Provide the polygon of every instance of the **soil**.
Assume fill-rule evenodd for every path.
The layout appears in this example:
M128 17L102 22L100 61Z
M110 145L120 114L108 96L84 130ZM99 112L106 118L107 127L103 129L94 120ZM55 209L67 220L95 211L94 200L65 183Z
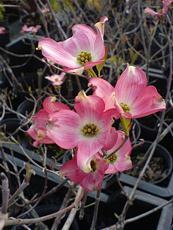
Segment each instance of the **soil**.
M165 168L165 164L164 159L160 156L153 156L153 157L150 162L145 173L143 177L143 180L148 181L146 182L157 183L159 182L167 176L167 169ZM140 152L137 156L132 156L133 168L134 169L126 173L128 174L135 177L138 177L141 170L144 165L145 161L144 153Z

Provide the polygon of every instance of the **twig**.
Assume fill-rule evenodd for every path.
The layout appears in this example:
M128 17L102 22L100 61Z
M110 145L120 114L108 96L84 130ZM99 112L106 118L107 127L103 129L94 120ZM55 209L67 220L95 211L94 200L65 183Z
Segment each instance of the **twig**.
M11 8L20 8L20 5L16 5L8 4L0 4L0 7Z
M136 221L145 217L159 210L173 202L173 199L170 200L161 205L156 207L151 210L148 211L144 213L139 215L132 218L130 218L126 220L125 219L125 224L126 224Z
M66 194L62 203L61 208L61 209L66 207L68 205L70 197L72 192L71 189L69 189ZM63 216L64 215L57 215L57 217L56 217L52 226L51 230L57 230L58 229L58 225L59 225Z
M2 187L2 205L1 210L2 214L6 214L7 213L8 205L10 191L9 190L9 185L7 176L3 173L1 173Z
M96 196L95 206L94 209L94 213L91 226L90 229L91 230L95 230L96 223L98 214L98 210L100 201L100 192L102 191L98 190Z
M54 218L58 215L66 213L72 209L73 208L78 207L79 204L83 196L83 191L80 186L79 190L80 188L80 194L78 194L78 195L73 203L67 207L56 212L42 217L29 219L12 219L10 218L5 221L5 226L18 225L31 224L35 223L49 220Z
M57 18L55 13L52 8L50 4L50 1L48 0L46 0L46 2L50 11L55 22L57 27L60 31L60 34L61 32L63 36L66 40L67 38L67 36L60 24Z
M87 198L87 192L85 192L84 196L81 203L81 206L79 214L79 219L82 220L84 216L84 210L85 212L84 208L85 210L85 206Z
M84 192L83 188L81 187L79 187L78 192L76 196L75 202L73 203L76 203L74 207L71 211L62 229L62 230L66 230L70 229L70 227L75 217L76 213L78 210L79 204L82 198L83 198Z
M16 191L10 198L9 201L9 205L12 205L16 197L20 195L25 189L29 184L29 182L26 182L24 179L22 183L20 186Z

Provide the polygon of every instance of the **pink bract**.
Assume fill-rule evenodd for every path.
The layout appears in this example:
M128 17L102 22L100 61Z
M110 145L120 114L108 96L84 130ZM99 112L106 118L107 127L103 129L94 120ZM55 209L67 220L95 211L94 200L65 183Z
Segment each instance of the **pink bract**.
M62 166L61 170L60 171L63 176L65 176L75 183L80 185L87 191L100 190L102 185L102 183L104 176L105 170L107 169L108 165L105 160L101 158L97 155L90 161L91 169L88 173L83 172L78 166L77 162L77 158L76 155L75 155L72 160L70 160Z
M145 72L141 68L137 67L129 66L129 64L123 73L122 73L114 87L109 83L103 79L95 78L90 79L89 86L92 86L94 90L94 95L101 97L104 101L107 109L116 108L120 115L122 117L130 119L133 118L140 118L163 110L166 108L165 101L157 91L157 89L153 86L147 86L147 78Z
M33 123L29 129L28 129L27 133L35 140L33 144L36 147L43 143L46 144L51 144L55 142L47 136L47 125L49 121L49 114L56 112L57 112L64 109L69 110L69 107L66 105L62 103L58 102L56 102L56 98L54 97L47 97L43 102L43 109L42 109L37 113L34 115L32 119Z
M118 131L116 132L118 136L118 137L113 147L106 152L107 155L113 154L108 158L109 165L105 173L108 174L113 174L118 172L122 172L126 170L128 170L132 168L132 163L130 157L130 156L132 149L131 143L129 139L125 140L125 136L123 132L122 131Z
M50 114L50 113L57 112L61 110L69 110L69 107L67 105L60 102L56 101L56 97L52 96L48 96L50 97L45 98L43 102L43 108L46 112Z
M105 22L109 20L108 19L106 16L102 16L100 19L100 21L95 24L95 28L96 26L100 32L102 36L102 40L104 36L104 34Z
M78 165L82 170L86 172L90 171L89 163L93 156L103 148L106 140L106 145L112 145L113 143L111 139L112 137L110 130L111 130L112 120L113 114L115 113L114 110L109 110L104 112L104 103L102 99L94 95L90 96L83 95L79 95L76 99L75 106L75 111L66 110L62 110L58 113L50 114L50 119L51 121L47 129L49 137L58 145L63 148L68 149L72 148L77 147L77 161Z
M83 24L77 24L72 27L73 36L64 41L57 42L52 39L48 38L44 38L40 40L38 46L42 51L43 56L49 61L54 62L52 63L58 64L64 67L64 72L72 72L81 73L84 69L88 69L98 64L102 63L104 58L105 52L105 48L103 39L104 25L105 20L106 22L106 17L102 19L99 25L96 24L95 30L88 26Z

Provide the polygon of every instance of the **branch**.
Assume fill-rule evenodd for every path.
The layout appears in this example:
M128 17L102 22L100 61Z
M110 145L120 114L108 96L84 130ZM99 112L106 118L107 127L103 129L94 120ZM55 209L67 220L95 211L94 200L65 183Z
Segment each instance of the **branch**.
M101 190L97 191L96 200L94 209L94 213L91 226L90 229L90 230L94 230L95 228L96 223L98 214L98 210L100 201L100 191Z
M83 198L84 192L83 188L79 187L78 194L77 192L76 198L74 203L76 203L75 207L72 209L62 229L63 230L69 230L72 223L74 219L79 206L79 204L82 198Z
M173 202L173 199L170 200L161 205L156 207L151 210L148 211L144 213L139 215L132 218L130 218L126 220L125 219L125 224L133 222L143 218L161 209L169 204Z
M72 209L73 208L78 207L78 205L82 198L84 193L82 189L80 188L78 189L82 192L80 192L80 197L78 193L75 200L71 205L70 205L67 207L58 211L58 212L53 213L42 217L29 219L9 219L5 221L5 226L20 225L28 224L32 224L35 223L49 220L54 218L58 215L62 215L66 213Z
M2 214L6 214L7 212L8 207L9 195L9 185L7 176L3 173L1 173L2 187L2 205L1 210Z

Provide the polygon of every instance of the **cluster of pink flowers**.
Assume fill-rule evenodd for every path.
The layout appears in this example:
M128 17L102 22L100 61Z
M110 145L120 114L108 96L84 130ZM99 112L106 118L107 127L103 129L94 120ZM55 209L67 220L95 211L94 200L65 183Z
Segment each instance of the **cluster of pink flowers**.
M21 30L21 33L31 33L35 34L40 30L41 26L42 25L30 26L29 26L25 24L25 26L24 24Z
M105 174L113 174L133 168L130 156L132 149L132 145L129 136L130 126L132 118L140 118L165 109L165 102L154 86L148 86L146 74L141 68L127 65L114 87L108 82L102 78L98 77L90 77L87 85L93 89L92 95L86 95L85 91L80 91L78 95L75 97L73 109L69 108L66 104L56 101L56 97L47 97L43 102L43 107L33 118L33 123L27 133L34 139L34 145L37 146L41 144L55 144L64 149L74 149L72 159L65 163L61 168L61 174L72 180L75 184L80 184L85 190L90 191L100 189ZM103 37L104 31L104 24L108 18L103 17L100 22L96 23L95 30L86 25L75 25L73 28L73 36L62 42L56 42L49 38L42 39L39 43L39 47L46 59L64 67L64 71L78 73L85 70L93 70L91 67L103 64L105 56L105 49ZM113 125L115 120L119 120L122 125L122 130L117 130ZM47 78L56 84L58 75Z
M144 10L144 12L152 16L157 16L155 17L159 18L166 15L167 14L170 7L173 2L173 0L162 0L162 4L163 6L161 10L160 11L160 12L155 11L148 7Z

